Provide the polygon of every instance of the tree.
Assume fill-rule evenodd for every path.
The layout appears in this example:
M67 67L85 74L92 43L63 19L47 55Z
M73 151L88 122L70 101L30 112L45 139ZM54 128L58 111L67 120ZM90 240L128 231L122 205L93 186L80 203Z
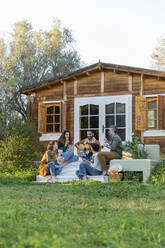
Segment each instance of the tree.
M25 120L27 117L25 96L21 93L23 88L51 78L55 78L72 71L81 67L82 62L77 52L74 47L74 41L72 33L69 29L63 27L59 19L55 21L49 31L34 31L31 24L24 20L14 24L12 33L8 42L3 38L0 39L0 99L3 99L9 111L5 110L6 111L14 114L19 113Z
M158 42L158 45L155 49L152 55L153 63L153 67L159 70L165 70L165 38L162 37Z

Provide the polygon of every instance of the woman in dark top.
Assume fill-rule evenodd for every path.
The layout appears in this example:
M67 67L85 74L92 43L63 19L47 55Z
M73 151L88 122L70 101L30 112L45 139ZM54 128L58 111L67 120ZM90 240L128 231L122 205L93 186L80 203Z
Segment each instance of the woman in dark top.
M58 149L63 150L61 151L66 152L71 147L73 143L71 138L70 133L69 131L65 130L62 134L58 140Z
M73 148L73 144L69 131L65 130L62 134L58 140L58 151L60 150L62 153L59 152L58 160L57 160L59 164L63 165L64 166L68 164L68 163L72 163L73 162L78 161L78 158L79 159L77 155L74 155Z

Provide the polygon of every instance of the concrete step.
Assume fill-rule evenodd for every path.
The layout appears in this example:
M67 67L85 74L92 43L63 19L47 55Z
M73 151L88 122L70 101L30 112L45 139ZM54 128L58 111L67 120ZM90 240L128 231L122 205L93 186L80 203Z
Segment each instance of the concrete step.
M77 181L80 179L76 176L75 171L79 169L79 165L80 161L75 162L71 163L64 167L60 175L57 176L56 179L57 182L66 182ZM103 182L107 182L108 180L108 176L88 176L89 181L90 180L93 180ZM50 176L43 177L39 175L36 178L36 182L40 183L41 182L47 182L47 180L49 177Z

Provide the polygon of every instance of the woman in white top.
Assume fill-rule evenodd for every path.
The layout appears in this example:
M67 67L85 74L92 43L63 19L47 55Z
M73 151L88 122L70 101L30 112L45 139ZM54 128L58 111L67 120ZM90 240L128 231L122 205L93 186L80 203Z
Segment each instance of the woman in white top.
M98 144L92 142L91 147L93 155L93 161L89 161L83 157L82 158L82 162L80 162L79 170L76 171L76 175L80 178L79 179L86 181L87 179L87 175L95 176L100 175L102 174L102 170L101 165L98 159L98 154L100 147Z

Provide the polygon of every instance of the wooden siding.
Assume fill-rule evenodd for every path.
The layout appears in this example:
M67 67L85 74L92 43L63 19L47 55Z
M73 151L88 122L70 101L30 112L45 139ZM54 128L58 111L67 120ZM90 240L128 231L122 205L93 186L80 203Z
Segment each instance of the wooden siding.
M139 94L140 93L141 81L141 76L139 75L133 75L133 81L132 86L133 84L132 88L132 92L133 90L134 92Z
M110 93L115 92L128 92L128 73L122 73L108 72L106 71L104 75L104 92Z
M147 93L147 95L154 94L165 94L165 80L158 80L158 78L152 77L148 77L144 76L144 92L145 96Z
M77 82L77 94L80 95L88 94L93 93L91 94L96 94L100 93L101 89L101 72L96 72L98 73L93 73L87 76L87 75L84 77L78 79Z
M67 97L71 96L72 98L74 95L74 81L68 81L66 84L66 93Z
M66 104L66 117L65 115L66 121L66 129L70 131L72 139L73 137L74 139L74 98L70 99L69 98Z

